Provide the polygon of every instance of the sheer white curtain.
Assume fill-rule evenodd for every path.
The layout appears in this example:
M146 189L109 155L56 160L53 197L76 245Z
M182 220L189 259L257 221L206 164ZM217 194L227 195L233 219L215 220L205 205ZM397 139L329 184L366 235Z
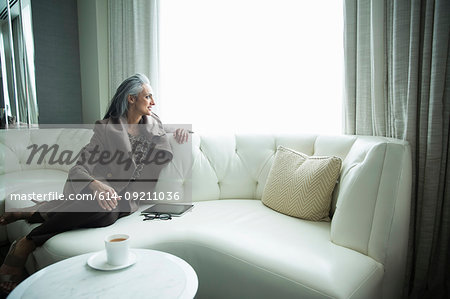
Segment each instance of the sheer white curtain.
M167 121L174 123L191 123L196 132L220 132L224 131L247 132L297 132L340 133L342 128L343 62L343 1L330 0L310 1L288 0L233 0L221 1L199 0L163 0L160 9L160 99L163 103L162 117Z
M108 0L109 20L109 29L110 59L109 66L110 98L123 80L132 75L139 72L148 76L152 85L154 91L158 96L158 71L159 67L158 63L159 59L158 38L158 18L159 0ZM159 113L159 106L157 105L154 110Z

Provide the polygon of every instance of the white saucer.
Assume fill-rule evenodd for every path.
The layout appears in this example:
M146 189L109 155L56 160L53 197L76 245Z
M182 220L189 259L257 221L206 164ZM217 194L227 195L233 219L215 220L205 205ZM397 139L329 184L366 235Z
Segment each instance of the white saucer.
M130 266L136 263L137 257L135 253L131 251L130 251L129 255L128 262L123 265L118 266L114 266L107 263L106 251L104 250L99 252L98 252L89 257L87 261L87 263L90 267L98 270L109 271L122 269Z

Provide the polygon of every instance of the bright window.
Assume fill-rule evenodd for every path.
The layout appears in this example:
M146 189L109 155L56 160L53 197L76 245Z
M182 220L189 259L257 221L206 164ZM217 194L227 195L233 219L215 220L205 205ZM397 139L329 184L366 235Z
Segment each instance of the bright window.
M161 113L165 123L191 123L195 132L282 132L291 133L302 132L340 134L342 128L343 62L343 12L342 1L334 0L305 1L293 0L162 0L160 10L160 93Z

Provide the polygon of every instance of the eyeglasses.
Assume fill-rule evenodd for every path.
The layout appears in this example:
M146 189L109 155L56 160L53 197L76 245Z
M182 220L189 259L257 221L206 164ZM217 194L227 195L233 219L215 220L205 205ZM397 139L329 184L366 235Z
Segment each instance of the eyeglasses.
M144 217L143 221L150 220L158 219L163 220L171 220L172 218L173 217L169 214L145 214Z

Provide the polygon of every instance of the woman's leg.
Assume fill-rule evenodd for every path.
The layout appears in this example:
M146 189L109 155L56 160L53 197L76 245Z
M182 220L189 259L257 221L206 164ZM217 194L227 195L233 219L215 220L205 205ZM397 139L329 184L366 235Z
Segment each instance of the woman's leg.
M24 219L27 219L34 213L30 212L5 212L0 218L0 225L4 225L15 222L16 221Z
M4 263L0 268L0 277L16 276L17 277L23 274L23 269L28 256L33 252L36 247L41 245L50 238L60 233L71 230L81 228L87 228L102 227L110 225L115 222L118 218L128 215L130 213L108 212L54 212L48 214L49 218L45 220L42 224L34 229L25 237L21 239L16 243L12 245L12 248L5 259ZM0 287L4 292L9 292L17 286L20 280L12 278L10 282L1 282ZM37 211L34 215L38 220L40 215Z
M49 219L44 222L39 226L33 229L26 237L28 240L32 240L36 246L40 246L46 242L47 240L56 235L63 232L75 229L84 228L106 227L112 224L121 216L119 212L55 212L50 215Z
M1 216L0 217L0 225L4 225L20 220L27 220L40 208L43 203L39 203L31 207L29 207L18 209L13 210L6 212Z
M24 277L23 269L26 261L30 253L36 248L35 244L31 241L23 237L23 238L13 243L9 252L3 263L0 268L0 278L2 278L0 285L0 287L3 291L7 293L11 291L17 286Z

